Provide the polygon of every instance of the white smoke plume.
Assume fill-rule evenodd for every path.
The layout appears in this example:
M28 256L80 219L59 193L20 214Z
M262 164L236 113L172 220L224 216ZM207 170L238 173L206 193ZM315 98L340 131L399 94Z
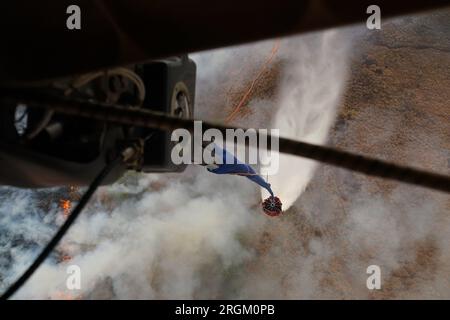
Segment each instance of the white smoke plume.
M323 145L327 142L328 132L334 121L337 108L346 85L351 44L351 37L333 30L320 34L314 34L298 39L287 41L288 50L282 56L290 62L285 67L277 102L278 108L271 126L280 130L280 136L315 144ZM277 195L283 200L283 210L288 210L304 190L313 175L317 162L280 153L278 174L270 177L270 182ZM266 175L263 169L262 174Z
M74 257L67 263L45 263L17 296L21 298L60 298L66 295L87 298L151 299L158 298L206 298L220 295L225 275L251 257L251 252L243 247L239 240L240 234L244 234L252 224L257 224L258 217L251 208L256 193L245 185L241 186L235 179L218 179L212 175L207 175L202 168L190 168L183 178L160 175L132 176L126 182L102 189L99 193L110 200L112 207L98 201L93 202L66 237L62 246L66 253ZM67 276L66 267L73 264L80 266L82 278L81 290L72 292L65 288ZM29 218L28 223L39 226L43 223Z

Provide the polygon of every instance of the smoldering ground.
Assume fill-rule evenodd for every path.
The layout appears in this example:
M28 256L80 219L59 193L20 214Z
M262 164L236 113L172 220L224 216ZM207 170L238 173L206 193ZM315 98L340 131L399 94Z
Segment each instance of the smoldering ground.
M212 175L197 167L191 167L183 174L155 175L129 175L113 186L102 188L60 246L73 258L64 264L55 259L47 261L16 297L23 298L64 298L67 265L79 264L82 274L82 290L73 293L87 299L94 298L355 298L450 297L448 282L444 276L449 268L447 234L449 203L445 195L358 175L326 166L315 166L304 160L288 159L289 163L280 166L279 178L269 177L275 192L292 205L280 219L271 219L260 213L260 191L244 178ZM322 144L330 144L369 154L442 171L449 144L445 134L449 130L446 111L434 110L426 117L442 129L428 130L427 123L416 118L426 103L409 96L410 108L395 100L402 101L404 87L417 81L417 98L427 92L435 107L439 95L448 94L422 80L438 76L448 86L449 70L438 67L449 58L430 49L433 59L442 62L433 66L412 49L391 50L372 45L397 37L398 28L389 29L375 39L360 30L346 29L281 40L277 54L243 109L248 110L233 122L250 127L282 126L289 129L281 134ZM32 259L62 221L56 197L49 191L36 192L2 188L1 212L2 288L12 281ZM201 119L223 120L249 86L273 47L274 40L250 45L194 55L199 71L196 113ZM404 26L402 38L407 44L427 35L422 26L420 35L414 32L417 25L429 26L428 31L448 20L433 16L422 20L399 23ZM366 287L366 267L375 263L382 268L382 291L370 292ZM406 124L421 141L404 137ZM416 63L414 67L402 61L412 58ZM411 156L414 149L421 150L420 155Z

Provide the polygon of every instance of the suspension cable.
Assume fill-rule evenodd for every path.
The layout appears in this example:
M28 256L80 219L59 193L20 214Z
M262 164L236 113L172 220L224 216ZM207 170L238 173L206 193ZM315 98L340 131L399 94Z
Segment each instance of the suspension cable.
M9 92L0 92L0 96L7 101L25 104L29 107L38 107L52 110L57 113L88 118L118 124L157 129L168 131L183 128L193 132L195 120L177 118L166 114L145 109L127 106L111 105L96 102L62 98L27 92L7 91ZM394 180L450 193L450 176L396 164L341 150L330 147L322 146L280 137L279 142L279 152L315 160L327 164L372 176ZM202 130L217 129L225 136L227 129L245 129L206 122L202 122ZM267 134L265 138L271 141L271 135Z

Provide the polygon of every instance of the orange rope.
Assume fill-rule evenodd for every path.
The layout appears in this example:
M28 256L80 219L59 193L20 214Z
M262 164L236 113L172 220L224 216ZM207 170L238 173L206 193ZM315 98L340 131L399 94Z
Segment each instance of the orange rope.
M248 89L239 102L235 107L230 113L226 119L225 122L226 124L233 120L251 94L255 86L255 85L259 80L266 70L268 66L272 61L276 54L279 48L280 44L280 40L278 38L272 48L270 55L268 58L261 67L259 72L255 78L252 82Z

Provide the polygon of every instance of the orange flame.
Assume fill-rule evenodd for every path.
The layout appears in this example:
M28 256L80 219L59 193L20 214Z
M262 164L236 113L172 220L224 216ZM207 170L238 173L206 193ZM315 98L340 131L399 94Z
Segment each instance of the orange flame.
M63 209L63 214L66 218L67 217L69 216L72 205L70 200L65 199L61 199L60 202L60 208Z
M60 259L61 264L62 263L65 263L70 261L72 260L72 256L71 256L68 254L63 254Z
M80 294L74 294L68 293L61 291L60 291L51 295L50 298L52 300L80 300L82 299L82 295Z
M59 207L62 209L64 217L66 218L70 215L72 207L72 201L75 201L79 199L78 188L75 186L69 186L69 199L59 199ZM66 293L68 292L59 291L48 297L53 300L79 300L83 299L81 294ZM71 255L65 252L65 250L61 247L62 250L59 262L63 264L69 262L73 259Z

